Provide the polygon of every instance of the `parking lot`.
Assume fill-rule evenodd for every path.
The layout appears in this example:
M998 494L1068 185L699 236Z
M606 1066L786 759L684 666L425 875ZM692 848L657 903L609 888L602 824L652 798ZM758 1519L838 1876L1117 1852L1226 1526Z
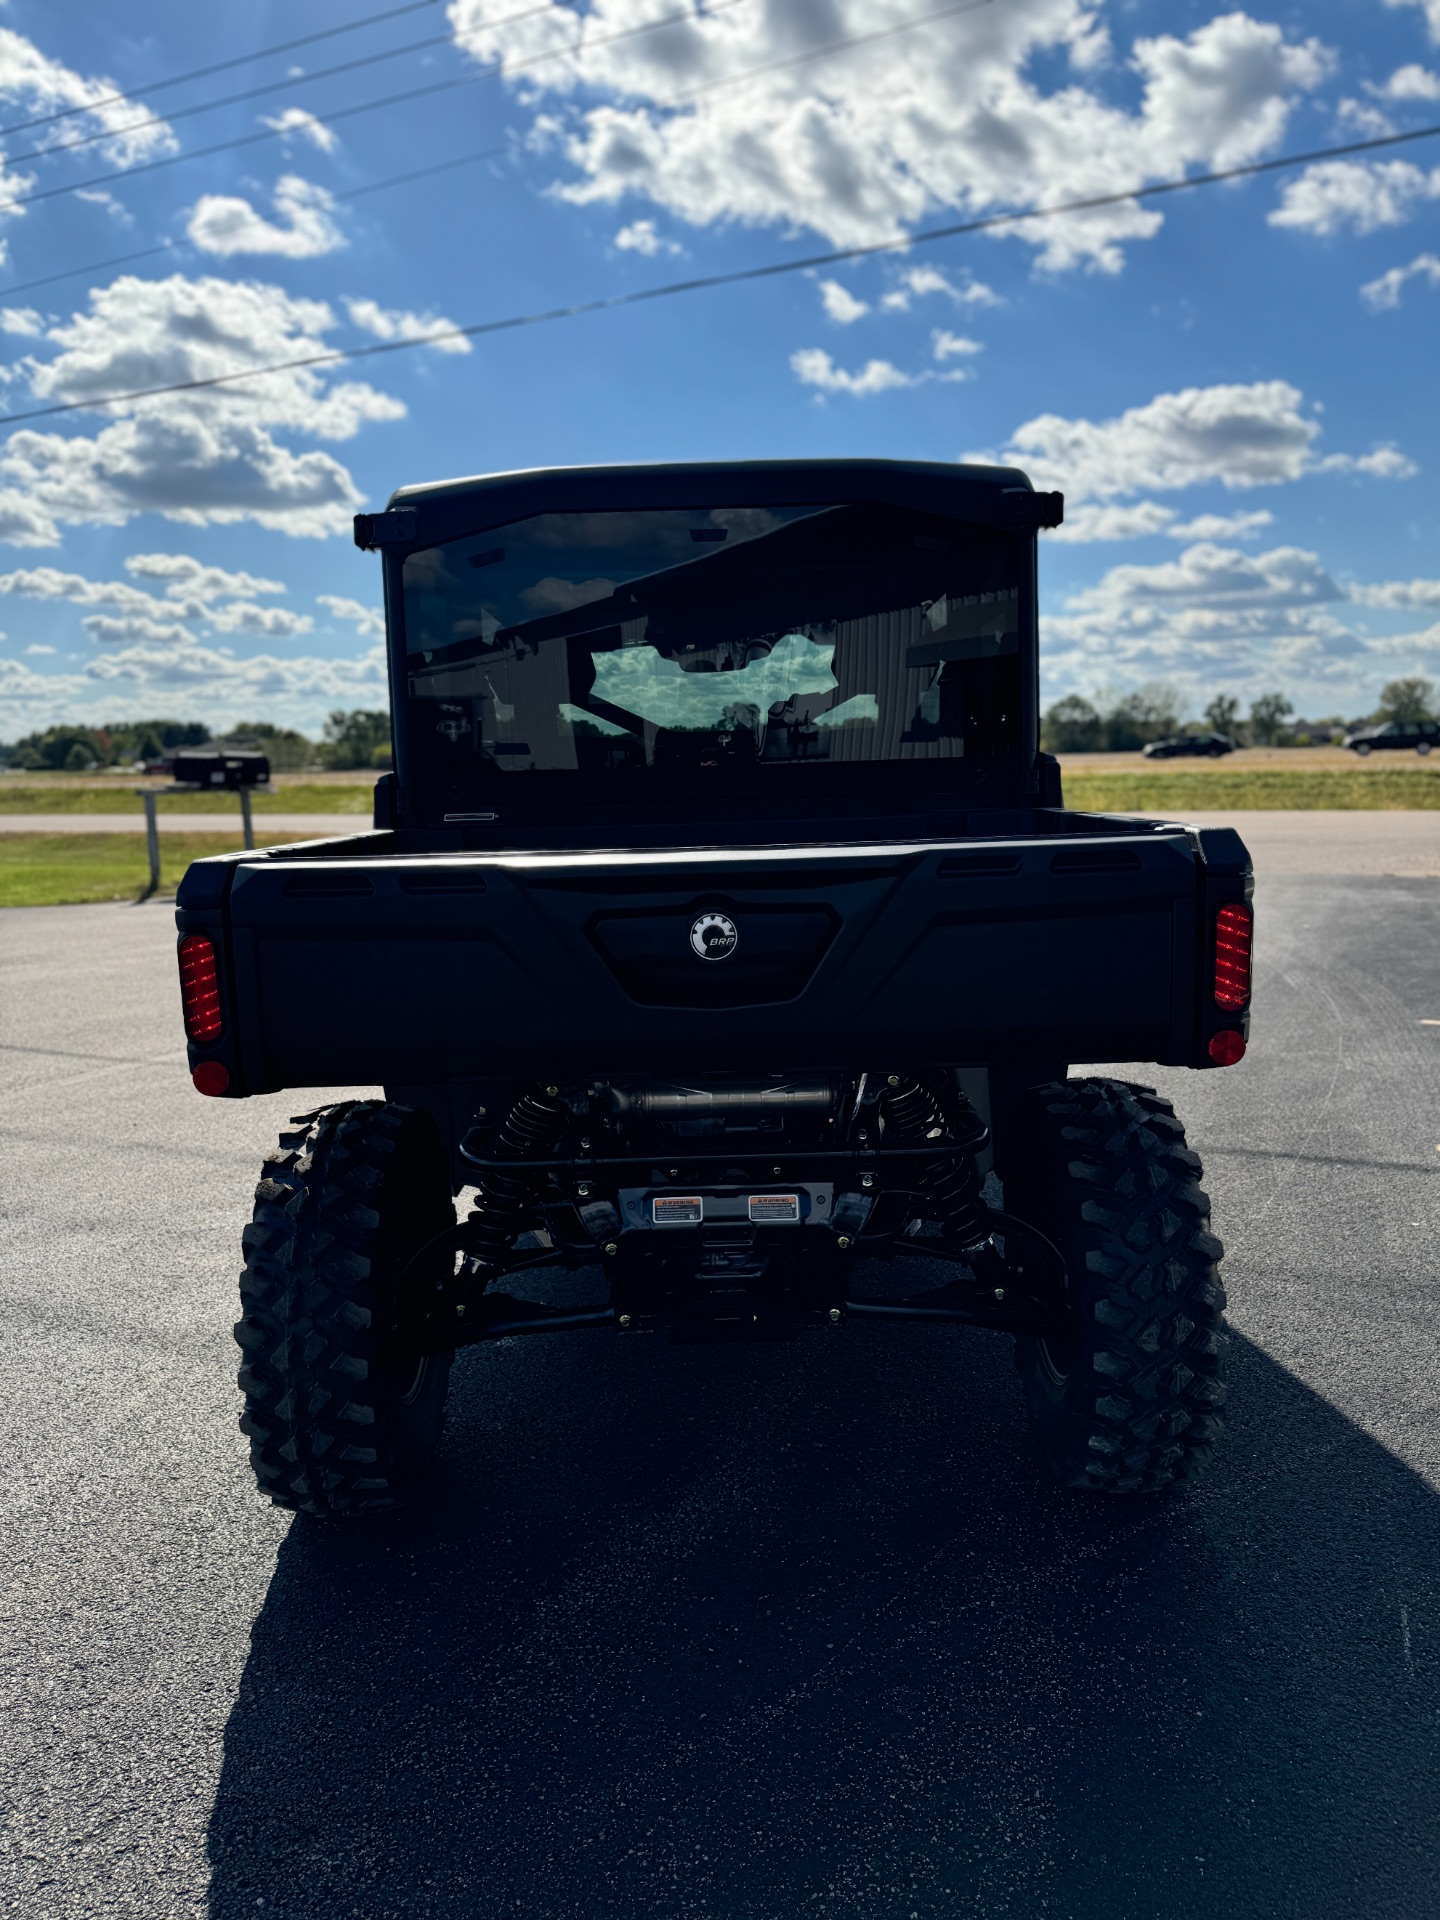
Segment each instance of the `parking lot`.
M1100 1504L1049 1487L1027 1443L1007 1339L966 1329L847 1328L778 1347L691 1349L591 1333L507 1343L461 1356L434 1507L373 1531L341 1532L270 1510L248 1484L230 1341L239 1236L263 1148L285 1118L323 1095L204 1102L185 1077L167 907L39 908L0 915L3 1201L0 1909L26 1915L392 1917L948 1920L958 1915L1167 1920L1189 1915L1410 1916L1440 1911L1440 1185L1440 885L1357 855L1273 867L1261 881L1254 1048L1232 1072L1143 1071L1174 1098L1206 1165L1232 1305L1231 1433L1204 1485L1180 1498Z

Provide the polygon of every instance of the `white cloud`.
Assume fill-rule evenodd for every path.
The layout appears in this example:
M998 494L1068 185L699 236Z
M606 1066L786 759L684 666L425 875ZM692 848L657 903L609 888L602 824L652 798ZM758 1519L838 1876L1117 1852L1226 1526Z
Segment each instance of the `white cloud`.
M1401 479L1413 477L1418 470L1416 464L1391 444L1383 444L1367 455L1357 456L1339 453L1326 456L1315 463L1315 472L1352 472L1385 479Z
M982 343L944 329L933 330L931 336L933 357L941 363L954 358L973 356L984 351Z
M1110 569L1099 582L1070 596L1064 612L1045 622L1047 668L1052 678L1075 685L1118 676L1130 681L1161 677L1194 687L1256 680L1314 683L1355 676L1355 662L1364 656L1367 642L1338 618L1333 608L1345 598L1314 552L1284 546L1255 556L1202 541L1172 560L1153 566L1125 565Z
M1440 580L1422 578L1406 582L1398 581L1353 585L1348 589L1348 597L1359 604L1371 607L1391 609L1440 608Z
M456 326L454 322L441 315L383 308L376 300L366 298L346 298L345 305L352 323L386 341L423 339L426 335ZM468 355L472 350L471 342L462 336L453 334L430 343L435 351Z
M220 606L208 607L203 618L214 631L275 638L291 637L310 632L315 623L309 614L299 614L285 608L259 606L248 601L235 601Z
M1024 467L1038 486L1060 488L1074 504L1138 493L1173 491L1204 483L1218 483L1232 490L1294 481L1311 472L1346 470L1399 478L1415 469L1395 448L1381 448L1362 456L1339 454L1318 458L1314 450L1321 429L1318 421L1303 411L1304 394L1287 382L1274 380L1246 385L1218 385L1163 394L1110 420L1098 422L1045 413L1021 425L1000 457L1003 462ZM983 461L994 457L983 453L966 456Z
M117 637L79 672L39 672L18 660L0 655L0 737L11 737L66 719L96 724L154 713L158 702L182 717L201 717L218 730L263 712L317 735L325 717L334 707L385 707L388 697L384 649L376 646L353 658L237 654L228 648L196 644L182 633L171 639L138 633L129 642Z
M326 608L335 619L355 624L360 638L382 639L385 632L384 614L380 609L368 607L353 599L331 594L317 595L317 603Z
M1310 232L1323 236L1347 230L1362 234L1405 223L1421 203L1440 198L1440 166L1428 173L1408 161L1342 161L1321 161L1284 186L1280 205L1267 216L1271 225Z
M649 219L639 219L617 230L614 239L615 246L622 251L633 251L647 257L653 257L661 253L675 254L681 251L678 245L661 237L654 221Z
M1270 510L1260 510L1225 515L1203 513L1186 522L1173 524L1165 529L1167 537L1211 542L1226 539L1245 538L1271 525L1274 517Z
M962 285L957 286L941 271L932 265L908 267L899 275L899 285L884 295L880 304L887 310L908 311L913 299L942 294L960 306L974 305L992 307L1003 305L1003 300L985 283L968 277Z
M3 307L0 311L0 332L27 337L38 337L44 332L42 316L35 309Z
M851 372L836 365L827 351L819 348L801 349L791 355L791 368L803 384L814 386L824 392L866 396L915 384L914 377L904 373L887 360L872 357L859 371Z
M1067 544L1082 544L1133 539L1168 531L1175 517L1173 510L1153 501L1143 501L1130 505L1080 504L1072 507L1067 499L1064 522L1046 535L1047 540Z
M10 29L0 28L0 95L22 101L36 114L68 109L85 109L72 126L106 136L100 150L111 165L124 168L141 160L176 151L178 143L171 128L162 119L148 126L135 123L151 119L150 110L134 102L105 101L120 90L111 79L87 78L40 52L32 42Z
M323 188L294 175L285 175L278 181L273 196L276 220L268 220L247 200L238 196L206 195L192 209L186 230L192 243L203 251L224 256L239 254L273 254L293 258L308 258L329 253L348 244L332 217L333 197Z
M94 580L49 566L17 570L0 576L0 594L50 601L62 601L81 606L113 606L138 616L168 620L199 618L205 610L199 601L175 602L160 599L127 582Z
M362 498L347 469L325 451L296 452L276 439L277 431L330 440L350 439L367 423L403 417L403 403L367 385L301 366L231 386L160 395L108 408L110 420L95 436L17 428L0 447L0 538L19 545L55 545L63 524L121 524L147 510L191 526L252 520L298 537L346 531ZM324 352L336 318L324 302L294 298L276 286L175 275L155 282L127 276L91 293L89 307L45 336L58 351L47 361L26 360L10 374L24 378L37 402L96 404L108 393L194 380Z
M133 214L116 196L105 188L77 189L75 195L78 200L101 207L119 224L125 227L133 227L135 223Z
M287 589L283 583L240 571L231 571L202 563L190 555L152 553L131 555L123 563L126 571L143 577L168 581L165 591L168 597L205 602L224 597L250 598L257 595L284 593Z
M842 325L852 324L870 312L869 304L852 293L842 284L832 279L823 279L818 284L823 308L828 318Z
M161 637L170 645L180 638L193 638L186 623L203 623L215 631L278 638L306 633L313 628L313 617L277 607L262 607L245 597L229 597L217 605L217 597L285 591L282 584L185 561L183 556L150 555L126 562L127 568L170 580L166 598L158 598L128 582L95 580L47 566L17 570L0 576L0 594L94 607L107 606L119 610L115 616L87 616L82 623L92 638L112 643Z
M1429 253L1421 253L1408 266L1391 268L1384 274L1361 287L1361 296L1374 312L1388 310L1398 307L1405 284L1412 279L1425 278L1431 286L1440 286L1440 256Z
M26 646L25 651L26 656L49 656L54 655L58 652L55 647L38 643L33 643Z
M1440 76L1414 63L1398 68L1382 86L1373 90L1382 97L1394 100L1418 100L1431 101L1440 99Z
M168 623L142 613L128 613L116 616L92 615L84 617L82 624L91 639L99 645L129 645L136 642L173 646L193 644L194 636L189 630L173 622Z
M1403 6L1417 6L1423 11L1432 40L1440 44L1440 0L1385 0L1386 5L1393 8Z
M885 32L916 20L906 0L833 0L825 6L751 5L695 14L660 30L614 39L650 11L629 0L551 5L496 23L487 0L451 0L448 14L466 55L485 65L512 66L541 138L562 151L574 170L557 190L578 203L646 202L691 225L808 226L839 246L897 238L937 208L972 212L1110 192L1197 166L1235 165L1275 149L1298 97L1322 82L1333 64L1324 46L1234 10L1180 38L1167 33L1134 41L1122 86L1102 94L1107 43L1094 6L1083 0L1016 0L917 25L855 50L796 62L838 38ZM1118 271L1125 242L1155 233L1163 214L1133 203L1010 229L1055 270L1081 264ZM1041 83L1061 60L1070 75ZM558 56L520 68L540 52Z
M289 107L276 117L261 116L261 123L283 135L295 135L308 139L318 150L331 155L339 145L338 137L333 130L311 113L298 107Z

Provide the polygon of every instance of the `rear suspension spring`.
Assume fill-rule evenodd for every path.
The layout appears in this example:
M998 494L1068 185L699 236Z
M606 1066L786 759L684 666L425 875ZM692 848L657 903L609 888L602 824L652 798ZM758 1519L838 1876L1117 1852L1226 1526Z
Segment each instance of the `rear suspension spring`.
M910 1077L892 1081L881 1094L880 1103L886 1136L903 1145L919 1145L932 1140L937 1144L935 1157L922 1163L916 1184L948 1239L963 1249L978 1246L990 1237L975 1156L988 1141L988 1131L966 1097L953 1087L932 1085Z
M515 1160L515 1171L488 1168L479 1176L477 1200L466 1222L466 1247L481 1266L491 1268L500 1265L538 1188L535 1173L525 1171L525 1160L547 1158L557 1151L569 1114L557 1096L533 1088L522 1094L512 1107L497 1137L494 1157Z

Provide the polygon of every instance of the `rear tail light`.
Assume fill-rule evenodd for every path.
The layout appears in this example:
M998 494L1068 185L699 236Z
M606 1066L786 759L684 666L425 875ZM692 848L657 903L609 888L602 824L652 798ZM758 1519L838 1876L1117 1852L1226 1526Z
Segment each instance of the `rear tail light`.
M184 1023L188 1038L199 1045L212 1042L219 1037L223 1029L220 1005L216 956L212 942L204 936L189 935L180 940L179 960Z
M1213 997L1217 1006L1230 1011L1239 1011L1249 1003L1251 989L1252 913L1246 905L1232 904L1221 908L1216 916L1214 958Z

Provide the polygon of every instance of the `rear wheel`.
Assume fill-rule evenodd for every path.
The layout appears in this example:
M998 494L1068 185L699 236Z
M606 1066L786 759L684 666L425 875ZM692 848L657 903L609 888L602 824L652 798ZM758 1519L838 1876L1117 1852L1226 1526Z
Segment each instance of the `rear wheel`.
M352 1517L395 1509L412 1497L439 1442L451 1356L407 1356L396 1334L403 1312L448 1259L443 1249L416 1262L416 1252L455 1223L446 1159L429 1115L394 1104L345 1102L302 1118L265 1160L252 1222L243 1234L242 1317L234 1330L245 1357L239 1377L246 1404L241 1418L259 1487L279 1506L328 1517Z
M1209 1230L1209 1202L1197 1181L1202 1170L1169 1103L1145 1088L1096 1078L1052 1084L1032 1091L1018 1123L1006 1193L1006 1209L1042 1229L1064 1254L1068 1273L1064 1322L1047 1339L1019 1339L1015 1353L1030 1416L1054 1475L1066 1487L1119 1492L1153 1491L1190 1476L1204 1460L1220 1430L1223 1291L1215 1269L1223 1248Z
M1422 755L1428 755L1431 750L1432 743L1428 741L1423 740L1417 743L1416 750L1417 754Z

